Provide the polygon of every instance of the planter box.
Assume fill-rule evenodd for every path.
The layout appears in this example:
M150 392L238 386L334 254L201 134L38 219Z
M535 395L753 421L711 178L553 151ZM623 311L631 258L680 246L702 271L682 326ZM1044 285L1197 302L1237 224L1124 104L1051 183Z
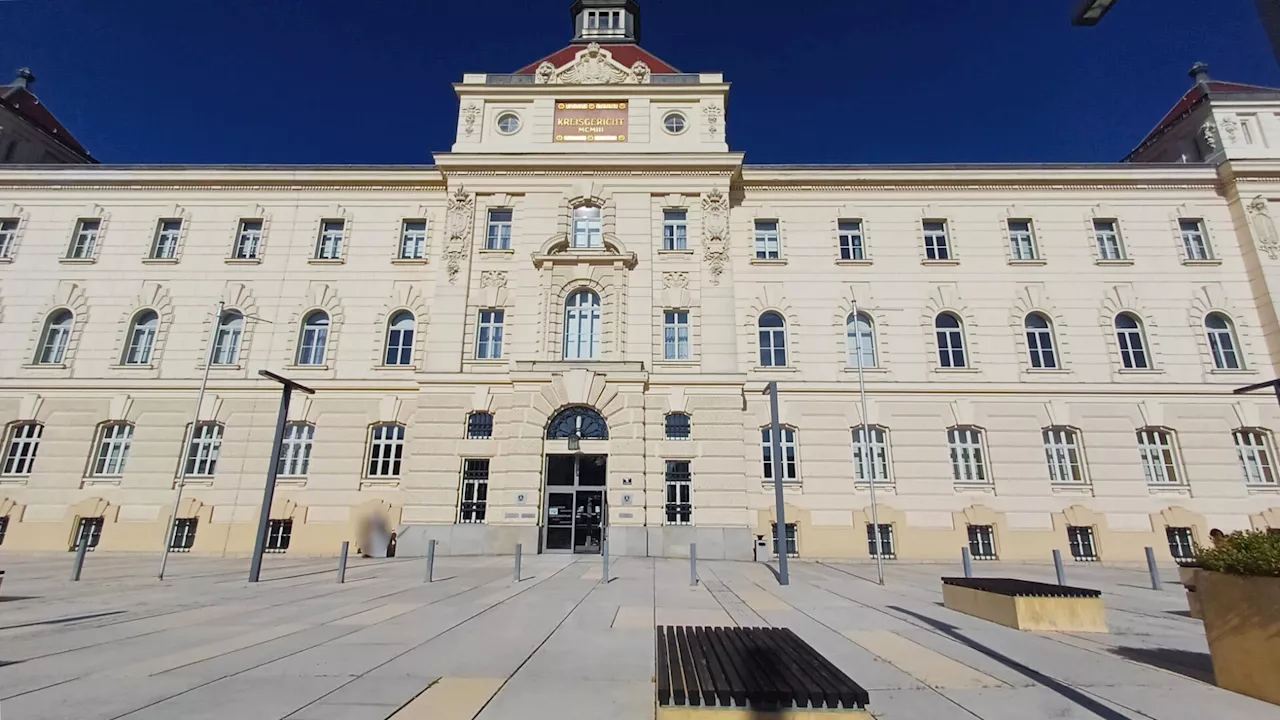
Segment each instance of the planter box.
M1221 687L1262 700L1280 705L1280 578L1236 576L1200 570L1196 575L1196 584L1217 684Z
M1197 619L1202 619L1202 614L1200 600L1196 588L1196 578L1200 568L1187 566L1179 566L1179 573L1180 582L1184 587L1188 604L1189 613L1190 617Z
M1005 578L943 578L944 607L1016 629L1027 631L1077 632L1108 632L1104 607L1100 591Z

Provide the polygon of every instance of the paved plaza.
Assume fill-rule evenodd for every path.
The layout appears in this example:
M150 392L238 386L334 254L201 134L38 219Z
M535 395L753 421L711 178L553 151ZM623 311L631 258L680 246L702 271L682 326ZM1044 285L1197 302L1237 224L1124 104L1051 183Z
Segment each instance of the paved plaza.
M246 583L248 560L173 556L165 582L155 581L156 556L90 554L81 583L70 583L72 555L0 555L0 568L8 572L0 593L0 714L6 720L64 719L407 720L625 719L654 717L654 624L788 626L869 690L873 715L885 719L1156 718L1280 718L1280 708L1215 688L1201 622L1191 619L1173 567L1165 568L1165 591L1151 591L1146 569L1068 565L1070 583L1104 590L1111 634L1027 634L941 608L940 576L960 574L959 566L889 564L886 588L875 585L875 566L792 561L790 586L780 587L769 565L725 562L699 562L701 584L691 588L687 560L617 558L603 584L600 557L525 556L521 582L514 581L512 557L438 559L435 583L425 584L423 559L352 560L345 585L336 584L335 560L268 556L261 584ZM1052 581L1052 566L978 563L975 573Z

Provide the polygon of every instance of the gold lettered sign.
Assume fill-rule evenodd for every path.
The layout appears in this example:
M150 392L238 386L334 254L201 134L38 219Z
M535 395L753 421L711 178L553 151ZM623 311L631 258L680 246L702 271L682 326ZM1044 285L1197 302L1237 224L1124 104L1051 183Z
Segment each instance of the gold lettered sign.
M557 102L554 118L554 142L626 142L628 133L628 103L624 101L597 101L595 102Z

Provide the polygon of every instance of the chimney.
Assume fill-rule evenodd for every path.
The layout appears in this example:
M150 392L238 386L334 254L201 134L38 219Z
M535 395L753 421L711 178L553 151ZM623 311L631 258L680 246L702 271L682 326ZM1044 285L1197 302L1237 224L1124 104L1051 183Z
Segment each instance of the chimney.
M1202 62L1197 62L1192 67L1188 74L1194 80L1197 85L1205 85L1210 82L1210 77L1208 71L1208 65Z
M12 85L19 88L26 88L35 82L35 77L29 68L24 67L17 70L16 77Z

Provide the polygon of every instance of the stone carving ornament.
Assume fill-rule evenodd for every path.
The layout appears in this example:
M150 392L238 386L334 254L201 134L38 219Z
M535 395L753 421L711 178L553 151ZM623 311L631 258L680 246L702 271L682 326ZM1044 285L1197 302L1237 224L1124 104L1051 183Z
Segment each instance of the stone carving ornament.
M455 193L448 200L448 204L446 225L447 235L443 254L450 283L457 284L462 261L470 241L475 207L475 197L467 193L463 187L459 186Z
M684 272L666 272L663 276L663 284L665 289L686 289L689 285L688 273Z
M461 113L464 124L464 131L465 135L470 136L474 134L476 123L481 113L480 107L473 103L470 103L462 109Z
M728 198L718 189L714 189L702 197L705 257L710 266L711 284L718 285L726 263L728 262L729 204Z
M706 120L709 133L713 138L718 136L720 129L720 122L724 115L724 111L722 107L716 104L703 106L703 113Z
M635 62L629 69L614 60L611 52L602 48L599 43L591 42L584 51L579 52L575 60L560 68L549 62L542 62L535 71L535 84L583 84L587 85L610 84L644 84L650 82L651 68L642 61Z
M1205 121L1201 128L1203 136L1210 149L1216 151L1219 146L1219 141L1216 123L1211 119Z
M631 71L637 83L644 84L649 82L651 71L650 67L642 61L637 60L631 67Z
M504 271L487 270L482 272L481 279L481 288L487 288L491 287L496 288L505 288L507 285L507 273Z
M1275 260L1280 256L1280 238L1274 220L1270 214L1267 200L1260 195L1248 204L1247 208L1250 224L1254 233L1256 242L1260 250L1266 253L1270 259Z
M1222 132L1227 142L1233 144L1237 141L1240 125L1238 121L1232 117L1226 117L1220 124Z

